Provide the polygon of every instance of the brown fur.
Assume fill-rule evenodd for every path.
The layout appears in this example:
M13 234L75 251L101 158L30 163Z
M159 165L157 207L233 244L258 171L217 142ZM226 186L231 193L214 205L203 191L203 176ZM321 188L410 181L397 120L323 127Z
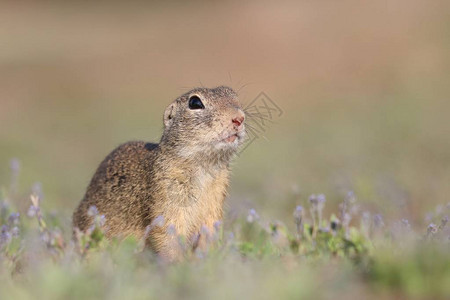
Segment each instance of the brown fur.
M232 122L233 118L244 116L234 91L227 87L218 87L214 89L197 88L181 96L168 106L164 115L164 132L159 144L155 144L138 141L125 143L108 155L98 168L91 181L84 197L73 215L73 225L83 231L87 230L92 223L92 219L87 213L92 204L96 206L100 214L105 215L106 221L105 228L108 237L123 237L132 235L140 239L146 238L146 244L158 253L171 260L181 257L180 250L173 246L171 239L172 235L167 231L168 226L174 227L178 235L183 235L192 246L203 225L212 232L214 223L222 219L224 201L228 187L229 163L245 136L243 125L237 126ZM191 95L197 95L203 102L205 109L190 110L188 106ZM157 216L163 216L165 225L153 228L146 236L146 229ZM227 143L222 141L231 134L237 134L236 141Z

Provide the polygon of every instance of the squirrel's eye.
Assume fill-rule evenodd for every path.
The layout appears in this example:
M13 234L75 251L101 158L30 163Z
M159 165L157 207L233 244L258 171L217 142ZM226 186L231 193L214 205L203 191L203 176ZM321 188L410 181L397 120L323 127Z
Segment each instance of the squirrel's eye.
M195 109L203 109L205 108L201 100L198 96L191 96L189 100L189 108L194 110Z

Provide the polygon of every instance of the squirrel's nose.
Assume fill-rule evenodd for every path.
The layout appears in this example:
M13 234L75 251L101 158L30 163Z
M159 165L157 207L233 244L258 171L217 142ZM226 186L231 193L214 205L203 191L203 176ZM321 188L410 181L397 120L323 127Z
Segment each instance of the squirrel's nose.
M240 110L238 110L238 115L233 118L232 121L232 122L235 126L235 127L239 128L241 126L245 119L245 117L244 113Z

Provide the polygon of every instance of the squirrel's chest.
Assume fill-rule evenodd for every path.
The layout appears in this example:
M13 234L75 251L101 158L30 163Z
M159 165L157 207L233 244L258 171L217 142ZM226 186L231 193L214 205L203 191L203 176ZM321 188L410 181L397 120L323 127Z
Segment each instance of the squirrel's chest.
M223 205L228 185L228 172L219 172L214 174L203 172L197 172L192 174L183 174L177 178L173 178L167 188L168 200L173 206L167 218L176 228L178 233L182 235L189 236L199 230L203 224L211 229L214 223L222 218Z

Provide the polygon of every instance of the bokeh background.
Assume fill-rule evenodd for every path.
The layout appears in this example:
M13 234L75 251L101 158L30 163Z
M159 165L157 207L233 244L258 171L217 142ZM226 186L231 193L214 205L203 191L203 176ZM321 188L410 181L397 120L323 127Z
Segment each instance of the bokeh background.
M450 187L450 1L397 0L393 1L231 1L150 3L143 2L36 2L1 1L0 14L0 183L7 184L10 179L10 160L15 157L21 162L20 183L23 190L40 181L44 192L44 207L70 217L98 164L117 145L130 140L158 141L162 130L162 116L165 106L192 87L228 85L238 90L242 103L249 103L263 90L283 111L283 115L267 125L264 133L241 154L235 163L229 200L229 211L253 208L268 219L290 217L296 204L303 204L311 193L325 193L328 201L327 209L333 210L348 190L354 190L361 204L381 213L394 217L407 216L421 224L426 212L449 201ZM29 203L24 193L22 209L26 210Z

